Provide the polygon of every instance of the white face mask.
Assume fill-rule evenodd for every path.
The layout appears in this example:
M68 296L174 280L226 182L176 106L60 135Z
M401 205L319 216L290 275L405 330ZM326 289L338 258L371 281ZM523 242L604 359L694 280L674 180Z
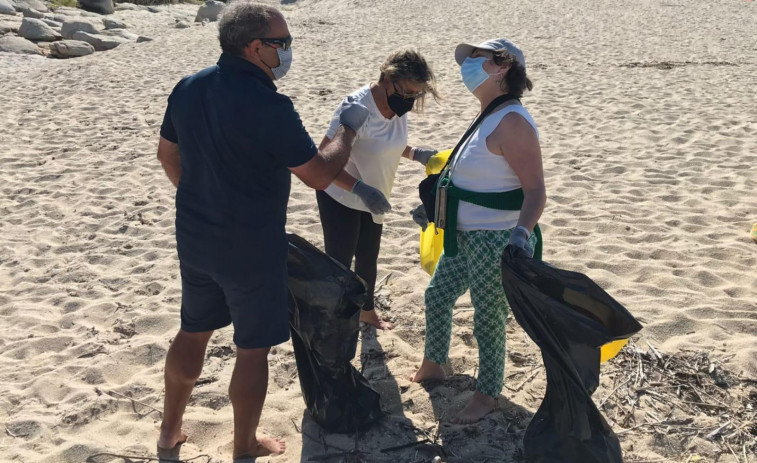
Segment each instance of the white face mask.
M274 80L279 80L285 76L289 70L291 66L293 58L292 48L290 47L285 51L281 48L276 49L279 59L280 63L277 67L271 68L271 71L274 76Z

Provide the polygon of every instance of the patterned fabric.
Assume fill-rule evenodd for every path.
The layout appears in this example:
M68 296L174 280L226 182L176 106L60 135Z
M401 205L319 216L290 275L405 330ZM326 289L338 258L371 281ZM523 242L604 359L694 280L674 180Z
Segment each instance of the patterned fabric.
M506 343L505 324L509 308L501 282L500 259L510 237L510 230L479 230L475 231L458 231L457 237L459 252L454 258L443 253L425 293L426 323L425 357L438 365L447 363L450 343L453 309L457 299L470 289L474 313L474 334L479 347L479 372L475 388L481 393L495 397L501 392L503 385ZM536 238L533 233L530 240L534 246Z

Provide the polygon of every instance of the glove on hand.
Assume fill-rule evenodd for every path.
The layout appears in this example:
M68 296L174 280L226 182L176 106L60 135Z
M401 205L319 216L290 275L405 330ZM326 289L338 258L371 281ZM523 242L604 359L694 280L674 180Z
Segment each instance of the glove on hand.
M368 118L369 112L365 106L355 100L352 96L348 96L344 102L342 102L340 109L340 124L353 130L356 132L360 129Z
M516 226L512 231L509 240L508 244L523 250L529 258L533 258L534 251L529 243L530 234L526 228L522 226Z
M418 162L425 166L428 162L431 157L438 153L438 151L433 149L421 148L415 147L411 149L413 156L413 160Z
M372 214L381 215L391 211L391 206L382 192L366 184L359 179L354 185L351 191L359 197Z
M425 208L423 204L422 204L410 211L413 221L417 223L422 229L424 232L428 226L429 222Z

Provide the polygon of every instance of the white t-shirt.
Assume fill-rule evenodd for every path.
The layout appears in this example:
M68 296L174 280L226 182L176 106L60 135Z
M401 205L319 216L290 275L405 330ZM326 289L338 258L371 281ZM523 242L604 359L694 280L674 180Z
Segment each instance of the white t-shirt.
M407 145L408 131L407 116L387 118L381 114L372 96L369 84L357 90L350 95L369 110L369 115L365 123L357 132L357 139L351 151L351 155L344 168L347 173L382 192L389 201L398 166L403 152ZM343 205L353 209L370 212L358 196L332 183L325 191L334 199ZM329 139L333 139L339 126L340 109L337 107L326 135ZM373 215L373 221L378 224L383 223L383 215Z
M530 114L522 105L512 104L487 116L473 133L454 159L451 169L451 175L454 185L465 190L480 192L507 192L521 187L520 181L511 167L503 156L491 153L486 144L487 137L492 133L507 114L515 112L525 119L534 129L538 139L538 129ZM520 211L497 210L461 201L459 203L457 229L466 231L477 230L507 230L516 226L520 215Z

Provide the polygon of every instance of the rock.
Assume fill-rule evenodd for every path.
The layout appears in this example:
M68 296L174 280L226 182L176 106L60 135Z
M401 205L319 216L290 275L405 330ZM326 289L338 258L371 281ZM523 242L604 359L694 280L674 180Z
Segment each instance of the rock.
M114 10L113 0L78 0L80 5L82 9L92 12L102 14L110 14L114 13L115 9Z
M42 55L42 51L32 42L21 37L13 36L0 37L0 52L7 52L21 54L31 54Z
M117 3L115 6L115 10L118 11L122 11L127 10L136 11L144 9L142 6L134 4L135 3L122 2L124 3Z
M32 41L53 41L61 38L61 35L41 20L32 18L24 18L18 31L19 36Z
M120 20L115 19L111 18L103 18L103 22L106 30L113 29L124 29L128 28L127 24Z
M95 52L94 47L90 44L82 41L74 40L64 40L51 43L51 55L58 58L70 58L83 56L91 54Z
M20 23L15 22L11 22L3 21L1 22L0 23L0 36L3 35L11 33L17 33L18 30L20 26Z
M39 19L44 18L45 14L41 12L31 8L29 8L22 11L24 17Z
M48 7L40 0L10 0L16 10L22 12L28 9L33 9L41 12L45 12L49 11Z
M148 6L146 10L152 13L160 13L161 10L159 8L152 6Z
M45 18L41 19L41 21L42 21L49 26L54 29L56 29L59 31L62 26L62 23L57 21Z
M210 21L217 21L221 12L226 5L222 2L214 0L208 0L202 5L201 5L195 18L195 22L201 22L206 19Z
M81 31L93 34L98 34L102 25L102 21L95 21L81 18L77 19L66 20L62 25L61 32L64 39L72 39L74 32Z
M73 33L71 39L83 41L93 46L96 51L103 51L112 49L124 43L128 43L129 40L119 37L108 36L99 34L94 34L82 31L77 31Z
M16 11L14 7L11 3L6 0L0 0L0 14L15 15Z
M105 30L100 33L102 35L114 37L118 37L123 38L130 41L136 41L139 37L138 35L123 29L115 29L111 30Z
M143 36L139 36L136 41L136 43L142 43L149 42L153 41L153 39L149 37Z
M178 21L175 25L176 28L181 29L187 28L191 27L191 23L190 25L187 21Z

